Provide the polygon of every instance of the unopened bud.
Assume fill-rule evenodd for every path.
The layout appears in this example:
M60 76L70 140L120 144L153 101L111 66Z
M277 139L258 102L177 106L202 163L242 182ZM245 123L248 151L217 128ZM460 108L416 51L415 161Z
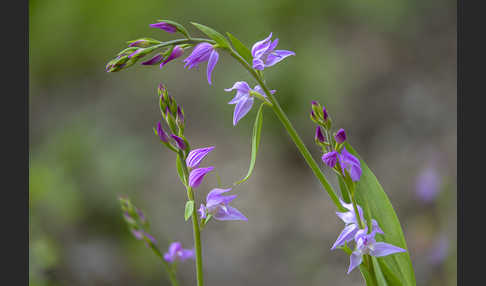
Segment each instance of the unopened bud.
M184 115L182 110L180 106L177 107L176 123L179 128L182 129L184 128Z
M181 150L185 150L186 149L186 145L184 139L180 137L173 134L169 135L173 138L176 143L177 147Z
M162 142L168 143L169 139L166 133L163 129L160 120L157 124L157 134Z
M129 43L129 47L142 47L144 48L154 44L160 44L161 42L157 40L149 38L143 38L139 39L127 42Z
M339 144L343 143L346 139L346 135L345 130L341 128L342 129L339 129L335 135L335 139L338 144Z
M320 144L325 142L325 138L322 132L322 130L320 126L318 126L316 127L315 136L315 140L316 144Z

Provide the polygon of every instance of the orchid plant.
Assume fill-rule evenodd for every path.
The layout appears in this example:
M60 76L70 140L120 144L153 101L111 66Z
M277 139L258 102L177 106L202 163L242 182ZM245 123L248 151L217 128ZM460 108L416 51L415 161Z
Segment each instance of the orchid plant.
M220 53L228 53L252 76L256 83L253 89L246 81L236 81L226 92L236 91L234 98L227 103L235 105L232 122L234 126L250 111L256 101L260 103L253 130L251 159L248 172L244 177L227 188L214 188L208 192L205 202L196 209L195 189L199 188L206 175L215 170L212 166L200 167L204 158L214 150L214 146L192 149L184 133L185 123L184 110L169 93L164 85L159 85L158 90L159 107L163 121L157 122L154 131L162 145L175 153L177 172L187 194L184 216L186 221L192 218L194 249L186 249L177 241L170 244L166 253L162 255L155 239L149 233L147 220L143 213L124 197L120 199L125 220L135 238L142 240L161 258L173 286L179 285L176 277L177 263L195 259L197 286L204 286L202 247L200 233L212 218L218 221L248 221L247 217L231 204L237 198L236 194L226 195L251 176L255 166L263 120L263 112L266 107L274 112L295 144L298 150L337 208L336 215L346 224L330 250L341 249L349 256L348 274L358 266L367 285L416 285L413 268L399 220L386 194L374 175L350 144L344 128L334 132L331 117L325 107L316 101L311 102L310 118L317 125L315 131L315 144L322 149L322 165L330 168L338 178L340 195L331 186L318 163L312 156L278 102L275 90L271 89L265 80L263 71L275 65L288 57L297 55L294 51L276 50L279 38L272 40L273 33L253 45L251 50L229 32L226 37L209 27L196 23L191 23L208 38L193 37L183 25L169 20L161 20L149 26L172 34L179 33L183 38L167 41L161 41L149 38L142 38L127 42L128 46L106 65L106 72L116 72L128 68L144 58L142 65L158 65L162 68L191 49L191 53L183 60L186 68L191 69L207 62L206 76L208 83L212 85L212 73L218 62Z

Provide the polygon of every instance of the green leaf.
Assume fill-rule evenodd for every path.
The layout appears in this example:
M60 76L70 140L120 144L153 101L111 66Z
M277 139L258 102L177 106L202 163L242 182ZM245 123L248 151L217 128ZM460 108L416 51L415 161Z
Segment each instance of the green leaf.
M229 43L225 37L221 34L213 29L204 25L193 22L190 23L192 24L201 31L216 42L220 47L225 48L229 47Z
M360 271L362 275L365 280L367 286L377 286L377 285L373 276L370 272L368 268L362 263L359 267Z
M371 256L372 263L375 276L377 283L378 286L388 286L388 285L387 281L386 281L376 257Z
M184 213L185 221L186 221L192 216L194 208L194 201L192 200L188 201L187 200L185 207L185 215Z
M247 63L251 64L253 58L250 50L238 39L228 32L226 32L234 48L239 55L243 57L247 62Z
M377 259L378 263L379 263L384 276L387 281L389 285L394 285L392 286L398 285L396 286L401 286L403 285L398 278L390 269L382 259L380 258L381 259Z
M175 26L178 31L183 34L188 38L190 38L190 36L188 32L183 25L180 24L176 22L169 20L158 20L158 22L164 22L169 24Z
M181 181L184 185L187 185L186 178L184 172L184 163L183 163L181 158L179 154L177 154L176 164L177 168L177 170L179 177Z
M343 200L347 203L351 203L351 201L349 197L349 192L343 179L341 176L337 176L338 178L339 186L341 191L342 197Z
M264 103L262 103L257 113L254 125L252 139L252 149L250 165L247 175L241 180L235 183L234 185L238 185L246 181L251 175L253 171L256 161L257 154L260 140L263 120L263 113Z
M345 146L348 151L360 159L362 171L361 177L356 186L355 194L358 204L368 207L371 217L377 221L384 232L384 235L376 234L377 241L383 241L402 248L407 249L406 243L400 223L391 203L383 189L373 173L350 145L346 141ZM414 272L408 251L406 252L393 254L380 258L389 269L389 273L394 273L403 286L416 286Z

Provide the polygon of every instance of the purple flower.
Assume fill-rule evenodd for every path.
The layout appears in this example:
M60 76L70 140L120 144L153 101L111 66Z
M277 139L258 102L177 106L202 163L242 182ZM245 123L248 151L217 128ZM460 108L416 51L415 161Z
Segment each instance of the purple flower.
M341 128L342 129L339 129L335 136L335 138L336 142L340 144L344 142L346 139L346 135L345 130Z
M194 188L198 187L201 183L205 175L210 172L214 170L214 167L210 166L212 167L203 168L199 168L192 170L189 176L189 185Z
M356 244L356 249L352 253L350 257L350 263L349 268L347 272L348 274L355 268L361 264L363 255L368 254L372 256L379 257L390 255L396 253L402 252L406 252L406 250L396 246L383 242L376 242L375 238L376 232L374 231L367 235L367 229L363 229L356 232L355 238Z
M339 155L336 151L332 151L332 152L325 153L322 157L322 161L327 165L332 168L336 165L338 159L338 155Z
M180 137L173 134L169 135L173 138L176 143L177 147L182 150L185 150L186 149L186 145L184 140Z
M341 204L349 211L345 212L336 212L337 216L346 224L344 228L331 248L332 251L337 247L342 246L346 242L348 242L352 240L359 229L359 225L356 216L353 205L343 202L345 201L340 200ZM378 224L376 220L372 219L372 231L382 234L384 233ZM366 225L366 220L364 219L363 212L362 208L358 205L357 206L359 216L362 222Z
M262 70L267 67L271 67L282 60L287 57L295 54L294 52L285 50L274 50L278 43L278 39L276 39L272 42L271 40L272 34L272 33L265 39L254 44L252 48L253 64L253 68L258 70Z
M206 200L206 205L202 204L198 210L201 218L205 219L209 213L217 220L222 220L220 221L229 220L242 220L247 221L247 218L240 212L235 208L228 205L229 203L237 197L237 195L224 196L223 193L231 191L231 188L227 189L220 189L216 188L208 193Z
M182 246L180 242L173 242L169 247L168 252L164 253L164 258L167 262L172 263L179 261L182 262L188 259L194 259L195 255L194 254L194 250L192 249L186 249L182 248Z
M158 28L163 30L169 33L175 33L177 31L176 27L172 25L165 22L157 22L159 23L150 24L149 26L153 28Z
M212 72L219 58L219 53L214 48L212 44L206 43L200 43L194 48L192 52L184 61L186 63L184 67L188 67L190 69L197 66L203 62L208 61L207 70L207 76L208 82L211 86L211 78Z
M252 91L261 94L265 99L266 97L265 93L262 88L258 85L252 90L246 82L242 81L238 81L230 88L225 89L225 91L229 92L235 89L237 92L235 96L228 104L236 104L233 117L233 125L235 126L241 118L242 118L250 111L254 101L254 97L250 93ZM274 90L269 91L273 94L277 91Z
M341 152L338 157L340 165L342 170L342 174L345 175L345 171L346 169L349 173L351 178L355 182L359 180L362 172L359 159L358 159L350 153L347 151L345 147L344 146Z
M434 200L439 192L440 188L440 180L438 172L435 168L429 167L421 172L421 173L417 180L416 193L419 199L425 203L428 203Z
M210 146L210 147L201 148L190 151L186 159L186 163L189 168L197 168L201 162L205 157L210 152L215 148L214 146Z
M160 64L160 68L161 68L166 64L171 61L177 58L178 58L183 55L184 49L179 46L175 46L172 51L170 55Z

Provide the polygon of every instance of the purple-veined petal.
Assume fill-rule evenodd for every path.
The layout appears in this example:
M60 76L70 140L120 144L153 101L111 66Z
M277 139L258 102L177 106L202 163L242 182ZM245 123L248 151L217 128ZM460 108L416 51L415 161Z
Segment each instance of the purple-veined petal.
M158 28L170 33L175 33L177 31L176 27L170 24L163 22L159 22L157 23L148 25L153 28Z
M378 222L374 219L372 219L372 231L373 231L377 233L384 234L383 230L379 227Z
M218 211L214 216L215 219L223 221L228 220L240 220L247 221L248 219L239 211L235 208L230 206L225 206L220 208L219 209Z
M180 137L173 134L169 135L173 138L176 143L177 147L182 150L185 150L186 149L186 145L183 139Z
M332 168L336 165L338 158L338 153L335 151L331 151L333 152L330 152L323 154L322 159L323 162L327 165Z
M360 164L360 161L354 156L351 153L347 152L345 146L338 157L340 164L341 164L342 174L345 175L345 171L346 169L349 173L353 181L358 181L360 178L362 171Z
M275 49L279 42L279 40L277 37L270 45L268 49L268 51L273 51Z
M236 89L239 92L245 94L249 94L250 90L251 90L248 84L244 81L238 81L234 83L234 84L231 88L223 89L228 92L229 92Z
M235 104L242 100L243 100L249 97L249 94L245 94L238 91L234 98L229 102L227 103L230 104Z
M199 209L198 210L199 214L201 219L205 219L207 216L207 210L204 204L201 204Z
M256 42L252 47L252 50L251 50L253 58L257 58L263 55L268 49L271 43L272 32L266 39Z
M264 60L265 67L270 67L276 64L284 59L289 56L295 55L295 52L284 50L276 50L268 55L265 61Z
M254 97L249 96L249 97L241 99L241 100L237 102L235 107L233 119L233 124L235 127L239 120L243 117L250 111L254 101Z
M359 228L358 227L356 224L349 224L351 225L347 225L340 234L335 242L331 248L331 250L333 250L337 247L342 245L346 242L353 240L355 235Z
M210 172L214 170L214 167L210 166L212 167L203 168L199 168L192 170L189 176L189 185L194 188L198 187L201 183L205 175Z
M200 148L190 151L186 159L186 163L188 167L193 168L197 168L203 159L216 147L212 146L209 146L211 147Z
M254 58L252 61L252 67L257 70L263 70L265 68L265 64L262 59L258 58Z
M219 54L214 48L210 55L207 67L207 78L208 82L211 86L212 83L211 80L211 76L214 68L219 58Z
M356 222L356 218L353 210L348 212L336 212L336 215L346 224L353 224Z
M200 63L208 60L211 53L213 49L212 45L208 43L200 43L194 48L192 52L183 62L185 62L186 63L184 67L188 67L188 69L190 69L194 67L197 67Z
M348 274L355 268L358 266L362 263L362 254L358 252L353 252L350 256L350 264L347 273Z
M406 252L406 250L396 246L383 242L377 242L373 244L372 248L370 248L370 255L377 257L387 256L388 255L401 252Z
M238 196L236 195L225 196L221 195L232 190L231 188L226 189L222 189L216 188L214 189L208 193L206 200L206 207L207 209L211 209L215 206L219 204L226 204L230 202L235 199Z
M267 96L264 90L258 85L256 85L253 90L259 93L266 98ZM270 92L272 95L275 94L276 90L270 90Z
M160 63L162 61L163 57L161 54L158 54L156 55L150 59L146 61L141 63L143 65L154 65Z

